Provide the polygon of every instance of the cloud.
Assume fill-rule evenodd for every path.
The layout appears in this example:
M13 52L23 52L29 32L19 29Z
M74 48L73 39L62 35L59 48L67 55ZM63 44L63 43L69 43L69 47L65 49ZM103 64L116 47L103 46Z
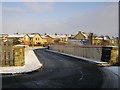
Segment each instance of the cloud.
M53 2L49 3L45 2L47 3L43 2L22 2L24 3L20 3L24 6L24 8L20 7L8 7L2 6L2 13L9 13L13 14L18 13L26 13L33 12L31 13L38 12L42 12L49 11L53 10L53 3L51 3Z
M8 7L2 7L2 13L25 13L26 11L20 8L16 7L10 7L12 8Z
M13 18L9 20L5 18L3 22L3 28L4 32L11 33L18 32L16 31L23 32L27 32L25 33L32 32L37 32L41 34L48 33L63 33L75 34L79 31L83 31L87 33L92 32L99 35L108 35L112 36L114 35L118 36L118 17L118 4L116 3L112 3L110 4L106 4L102 9L102 7L96 10L95 12L94 10L86 13L86 12L81 14L81 12L79 13L75 13L74 16L69 17L71 18L66 17L66 19L62 21L53 19L44 21L45 20L40 21L36 20L33 20L33 18L29 19L22 19L19 21L15 18ZM36 5L37 4L28 3L30 6L30 10L32 10L36 12L41 12L49 10L49 9L46 8L46 5L40 6L38 5L42 5L39 3Z
M107 5L102 8L98 9L97 11L93 11L82 15L80 12L78 15L78 13L74 16L69 18L67 22L66 23L67 25L71 27L71 29L78 31L81 30L79 31L89 32L93 32L99 35L117 35L118 37L118 26L119 28L118 22L119 18L118 20L118 3L113 3L108 5Z
M34 2L30 3L32 2L27 2L29 3L24 3L29 11L34 12L42 12L49 11L53 10L53 3L48 3L40 2L42 3Z

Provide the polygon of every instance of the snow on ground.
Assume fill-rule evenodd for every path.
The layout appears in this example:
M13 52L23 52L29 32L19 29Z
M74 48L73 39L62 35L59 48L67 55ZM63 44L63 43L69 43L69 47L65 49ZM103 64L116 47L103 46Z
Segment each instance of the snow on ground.
M23 66L18 66L4 67L0 67L0 73L5 74L11 74L20 73L24 73L31 72L38 69L42 67L42 65L37 58L33 50L34 49L30 49L29 48L28 53L25 59L25 65Z

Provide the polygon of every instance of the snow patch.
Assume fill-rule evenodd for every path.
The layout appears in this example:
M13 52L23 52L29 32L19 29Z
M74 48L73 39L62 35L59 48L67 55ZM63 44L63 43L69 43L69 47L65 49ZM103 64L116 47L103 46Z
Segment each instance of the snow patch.
M119 69L120 71L120 66L110 66L108 67L104 67L104 68L109 70L118 75L119 76L120 76L120 72Z
M31 48L30 50L29 48L28 53L25 59L25 65L23 66L16 66L4 67L0 67L0 73L3 74L11 74L20 73L24 73L31 72L40 68L43 66L37 58L33 50Z

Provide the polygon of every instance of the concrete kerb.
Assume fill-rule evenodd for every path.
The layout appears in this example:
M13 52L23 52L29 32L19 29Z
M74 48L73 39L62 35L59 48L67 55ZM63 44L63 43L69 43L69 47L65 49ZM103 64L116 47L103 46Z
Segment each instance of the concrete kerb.
M72 55L60 52L51 50L46 49L46 51L47 51L60 54L66 56L73 58L82 60L82 61L91 63L92 64L96 64L107 63L105 62L98 61L96 60L90 59L83 57Z
M24 66L20 66L24 69L26 68L26 71L25 70L17 71L16 72L10 72L9 70L8 72L4 72L4 71L2 73L0 72L0 75L16 75L16 74L27 74L28 73L36 72L43 69L43 64L41 62L40 63L38 59L35 59L35 60L38 60L38 61L35 62L39 62L37 67L32 66L32 68L30 68L30 70L29 69L27 69L27 67L25 67L25 65ZM33 52L32 53L34 55L35 58L37 58L37 57L35 57L36 56L33 50L35 50L35 49L40 49L40 48L34 48L34 49L32 49L30 48L29 50L32 50ZM9 67L6 67L7 70ZM25 67L25 68L22 67ZM14 67L13 68L14 69ZM37 64L37 63L36 63ZM30 67L30 66L29 66ZM16 67L15 67L16 68ZM2 69L2 68L1 68ZM19 68L18 68L19 69ZM2 71L2 70L1 70Z

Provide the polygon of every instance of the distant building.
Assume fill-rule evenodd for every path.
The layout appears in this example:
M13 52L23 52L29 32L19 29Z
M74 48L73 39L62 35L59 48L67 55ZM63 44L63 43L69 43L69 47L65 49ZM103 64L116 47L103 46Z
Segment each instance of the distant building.
M0 34L0 40L5 40L8 35L6 34Z
M9 35L5 38L8 40L18 39L21 43L21 44L25 45L29 45L30 43L30 36L29 38L28 34L11 34L13 35Z
M89 34L79 31L78 34L76 34L73 38L69 39L68 40L69 43L78 44L82 45L86 45L90 44L89 35Z
M112 37L110 40L110 45L117 46L118 46L119 42L119 38L117 37Z
M74 39L89 39L89 34L79 31L77 35L75 35Z
M30 44L33 45L39 45L47 43L46 37L44 36L39 35L41 34L36 33L34 34L28 34L28 35L30 38Z
M96 36L93 40L93 45L104 45L105 46L110 45L110 37L108 36Z
M47 35L45 36L48 44L50 43L59 42L60 41L60 37L56 35Z

